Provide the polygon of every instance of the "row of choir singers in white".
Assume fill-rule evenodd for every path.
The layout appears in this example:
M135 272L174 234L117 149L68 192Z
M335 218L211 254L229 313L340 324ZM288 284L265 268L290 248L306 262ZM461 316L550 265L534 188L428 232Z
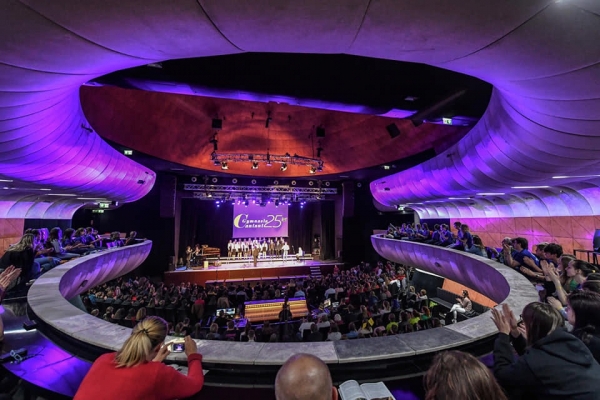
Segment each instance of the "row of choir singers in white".
M229 258L247 258L252 256L252 251L256 248L259 252L259 258L263 258L277 256L277 257L282 256L286 258L290 249L290 245L282 238L270 239L262 238L246 238L244 239L233 239L228 242L227 249Z

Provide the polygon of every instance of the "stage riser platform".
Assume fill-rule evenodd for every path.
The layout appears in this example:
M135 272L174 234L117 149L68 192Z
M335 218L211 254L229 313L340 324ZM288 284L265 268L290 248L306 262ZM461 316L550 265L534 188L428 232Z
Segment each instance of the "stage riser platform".
M311 266L319 266L323 275L333 272L336 263L313 263L303 265L285 265L273 267L254 267L229 268L224 266L220 267L211 267L207 269L176 271L165 272L164 277L165 284L179 284L188 282L203 285L208 281L230 281L234 280L238 281L247 280L255 281L260 280L271 280L285 277L302 276L311 276Z

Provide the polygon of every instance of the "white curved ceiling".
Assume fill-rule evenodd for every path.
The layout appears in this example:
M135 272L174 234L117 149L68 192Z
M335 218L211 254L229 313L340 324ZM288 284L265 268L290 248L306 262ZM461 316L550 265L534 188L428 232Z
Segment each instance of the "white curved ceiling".
M598 180L578 183L588 178L562 179L560 190L573 196L565 200L552 190L522 191L511 187L538 185L557 186L552 176L600 174L600 16L600 2L593 0L510 0L491 5L479 0L464 0L458 8L453 2L438 0L415 2L392 0L302 1L269 0L242 2L237 0L168 2L159 0L109 2L105 1L27 0L0 3L0 179L8 180L10 196L1 196L0 216L38 215L43 218L69 217L82 202L77 197L132 201L146 195L153 183L153 173L112 150L93 132L89 132L79 102L79 87L92 78L116 70L168 59L206 56L248 51L314 53L343 53L425 63L476 76L496 86L488 110L471 132L444 154L414 168L371 183L372 195L385 205L429 201L448 201L448 197L476 197L468 202L420 207L422 213L471 214L485 206L485 216L528 215L555 215L555 206L561 215L587 215L598 212ZM488 198L474 195L480 192L516 193L502 198L491 208ZM56 194L73 194L77 196L48 197L42 188Z

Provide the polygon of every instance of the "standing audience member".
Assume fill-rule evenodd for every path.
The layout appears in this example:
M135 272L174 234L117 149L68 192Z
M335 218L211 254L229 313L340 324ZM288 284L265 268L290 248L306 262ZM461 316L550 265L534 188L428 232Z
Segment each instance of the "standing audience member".
M502 310L492 309L492 317L500 333L494 345L494 373L499 383L508 391L510 399L588 399L593 400L600 399L600 367L584 343L563 329L564 321L560 313L549 304L535 302L527 305L522 312L522 323L516 319L507 304L503 305ZM513 348L520 356L515 362Z
M188 335L185 339L185 351L188 361L189 374L185 375L162 363L169 353L168 345L163 344L167 333L167 323L159 317L153 316L146 318L134 327L131 335L117 353L110 353L100 356L94 363L75 394L74 400L96 399L100 398L111 399L143 400L148 399L177 399L192 396L201 390L204 382L204 377L202 367L202 355L198 353L196 344Z
M300 353L292 356L282 365L276 377L275 386L275 395L277 400L338 400L338 395L337 389L333 386L331 375L327 366L323 361L313 355Z
M424 378L425 400L507 400L506 396L488 368L470 354L459 351L450 351L437 354Z

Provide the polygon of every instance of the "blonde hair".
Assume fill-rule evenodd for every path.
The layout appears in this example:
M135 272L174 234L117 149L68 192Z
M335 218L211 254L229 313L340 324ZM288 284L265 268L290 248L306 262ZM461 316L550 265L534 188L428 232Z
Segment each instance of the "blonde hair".
M155 316L150 316L141 321L133 328L131 336L126 340L122 347L117 353L115 360L117 368L126 367L131 367L146 362L153 349L164 341L167 334L167 325L166 321L159 317Z
M136 321L140 321L147 317L147 311L145 307L142 307L137 311L136 316Z

